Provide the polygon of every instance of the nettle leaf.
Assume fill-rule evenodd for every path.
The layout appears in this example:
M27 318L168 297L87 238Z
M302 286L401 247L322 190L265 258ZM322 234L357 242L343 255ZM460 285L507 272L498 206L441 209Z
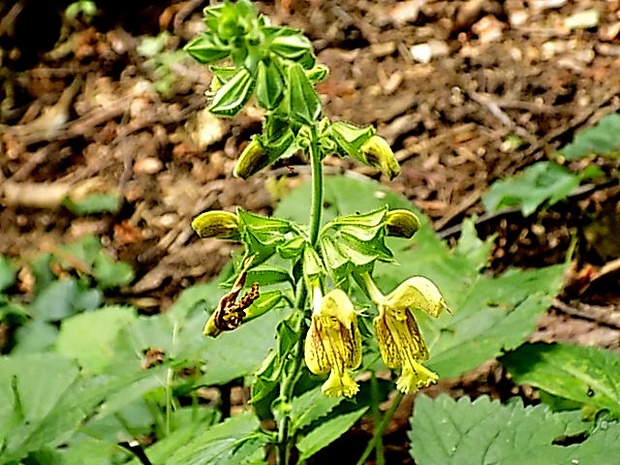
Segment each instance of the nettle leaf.
M608 350L569 344L555 344L536 343L524 345L502 357L500 361L507 367L516 383L531 385L557 396L587 405L597 410L608 409L615 417L620 417L620 356Z
M109 306L94 311L77 315L62 321L59 335L56 344L57 351L69 357L76 359L85 370L92 374L103 374L113 359L115 349L114 342L119 331L133 322L137 318L135 309L129 307Z
M411 442L411 454L418 465L435 465L439 463L447 465L520 465L525 463L533 465L566 464L589 464L608 463L609 457L620 456L620 425L616 423L608 424L604 430L594 430L583 443L564 447L554 443L566 438L586 433L592 425L581 421L579 412L552 413L545 405L524 407L519 399L508 406L484 396L473 401L465 397L456 401L443 393L434 400L424 396L417 397L409 435Z
M365 407L348 413L343 414L322 422L320 424L305 435L298 441L297 446L300 452L300 460L305 460L333 442L350 429L367 411L369 407Z
M576 135L573 141L565 146L560 152L567 160L573 160L591 155L608 155L617 157L620 151L620 141L617 136L620 132L620 113L610 113L601 119L597 124L582 131Z
M297 431L302 429L310 425L317 420L327 415L345 399L342 397L329 397L322 394L320 386L301 394L303 395L293 398L291 405L291 430L293 434Z
M503 180L496 181L491 185L490 189L482 198L483 203L489 212L495 212L504 207L520 206L524 216L528 216L544 203L552 205L565 198L573 192L580 184L582 177L553 162L538 162L516 175Z

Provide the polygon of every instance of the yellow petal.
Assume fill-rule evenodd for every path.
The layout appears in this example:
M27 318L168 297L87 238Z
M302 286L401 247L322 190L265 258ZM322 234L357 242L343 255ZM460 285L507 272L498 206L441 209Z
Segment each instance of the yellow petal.
M400 285L392 293L388 295L383 303L387 307L398 309L410 309L415 308L423 311L436 318L446 307L441 294L439 290L432 281L424 277L417 276L408 279Z
M228 211L218 210L213 210L201 214L192 221L191 226L201 238L208 238L229 239L236 240L240 239L239 227L237 215Z
M426 387L434 383L438 380L438 375L417 362L413 362L413 364L404 366L401 375L397 381L396 385L398 390L406 394L415 392L419 389Z
M333 369L328 378L321 389L324 394L331 397L338 397L342 396L347 397L352 397L359 391L359 387L348 372L339 373Z
M367 164L378 169L391 180L400 173L400 168L397 160L392 150L386 140L379 136L376 135L369 138L360 148L360 152Z
M323 340L326 335L322 335L317 326L319 319L313 316L312 321L305 340L304 354L305 362L311 372L315 374L324 374L329 372L332 366L328 350L330 350L329 342Z
M396 368L420 360L425 360L429 358L429 353L413 314L408 311L395 312L391 309L381 308L379 316L374 319L374 326L382 357L387 366L391 368Z

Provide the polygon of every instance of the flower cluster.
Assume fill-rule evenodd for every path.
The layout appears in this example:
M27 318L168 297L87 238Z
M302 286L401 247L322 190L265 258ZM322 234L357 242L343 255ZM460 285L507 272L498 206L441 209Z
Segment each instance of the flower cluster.
M386 296L380 292L369 273L361 275L361 280L369 296L378 308L378 315L373 322L383 361L390 368L403 368L396 387L403 393L410 393L436 382L437 375L420 364L429 358L429 353L415 318L413 310L421 310L436 318L446 308L438 288L429 279L419 276L413 277L400 284L393 292ZM305 343L305 360L310 371L315 374L325 374L329 372L329 376L322 389L326 395L350 397L357 393L358 388L349 371L357 368L361 362L361 343L356 321L356 314L352 303L342 290L336 289L323 296L316 287L311 325Z

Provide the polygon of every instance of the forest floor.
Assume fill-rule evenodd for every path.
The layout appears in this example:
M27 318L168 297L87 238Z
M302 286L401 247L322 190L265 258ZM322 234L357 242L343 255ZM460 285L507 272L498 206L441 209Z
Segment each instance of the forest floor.
M575 342L618 350L620 346L619 185L613 181L617 163L595 159L610 178L526 218L514 210L487 215L480 198L494 180L516 173L569 143L576 133L620 108L620 1L423 1L280 1L258 5L276 23L302 28L313 42L319 59L332 73L319 87L328 117L375 125L395 150L403 173L390 183L374 171L335 157L327 160L328 171L353 171L382 181L405 196L431 218L436 232L451 242L459 237L461 220L474 214L480 236L497 235L489 272L498 272L509 266L534 267L563 262L574 238L577 242L564 292L540 321L534 340ZM207 209L239 207L268 214L274 206L273 179L282 178L291 186L308 176L301 159L294 157L247 181L231 178L236 157L252 134L260 131L261 114L251 107L232 120L216 120L205 111L209 72L178 50L202 29L202 1L107 2L91 22L63 17L65 2L0 2L0 86L0 253L23 262L91 233L101 238L108 252L132 264L137 276L133 283L112 298L129 302L148 314L166 310L183 289L216 275L228 258L232 248L198 238L190 228L190 219ZM461 379L443 383L437 388L463 394L497 393L506 374L492 363ZM116 194L123 200L118 212L80 216L63 207L66 196L76 201L92 193ZM403 403L403 417L396 416L388 432L403 439L407 404ZM41 35L23 34L41 28Z

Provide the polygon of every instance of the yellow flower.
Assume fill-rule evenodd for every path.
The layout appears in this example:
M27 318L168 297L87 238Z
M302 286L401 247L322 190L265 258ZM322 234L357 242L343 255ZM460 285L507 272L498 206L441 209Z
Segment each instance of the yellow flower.
M329 372L329 377L322 387L322 391L325 395L334 397L341 396L350 397L356 394L359 389L348 370L356 369L361 364L361 339L356 320L356 315L353 305L346 294L340 289L333 290L323 297L318 286L314 291L314 310L310 327L305 342L305 363L313 374L325 374Z
M397 381L397 388L404 393L410 393L436 382L438 378L437 374L427 369L421 363L429 358L429 352L414 316L412 309L419 309L434 317L438 316L445 307L443 299L438 289L431 281L426 278L418 276L410 278L397 287L393 292L386 296L379 291L369 274L362 275L362 277L371 298L379 310L379 314L373 321L382 357L387 366L391 368L402 367L401 375Z

